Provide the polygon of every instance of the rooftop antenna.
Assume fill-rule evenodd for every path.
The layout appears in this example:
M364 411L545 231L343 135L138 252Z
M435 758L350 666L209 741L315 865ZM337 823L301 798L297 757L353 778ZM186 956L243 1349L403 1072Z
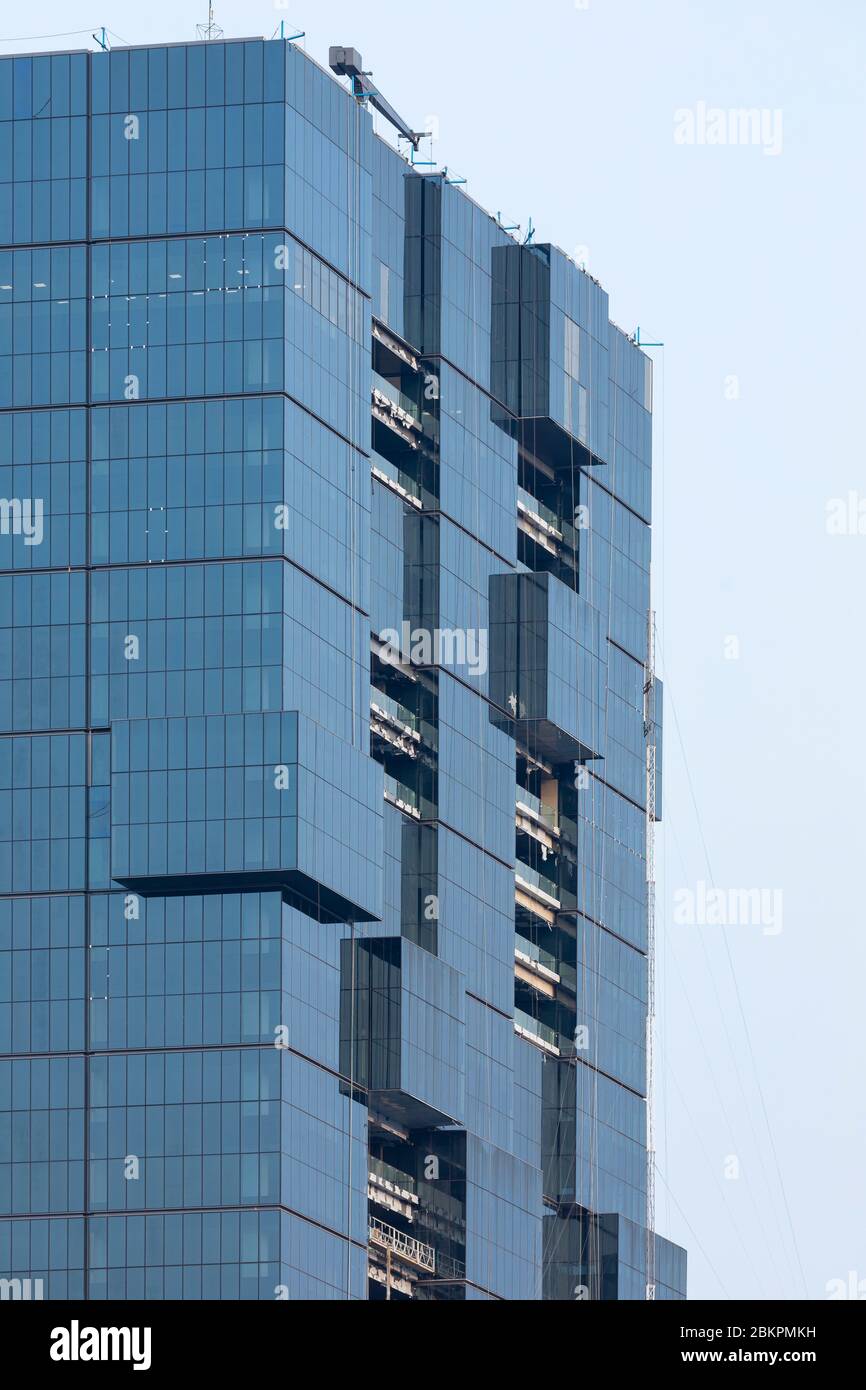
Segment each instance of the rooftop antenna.
M642 348L647 347L662 347L666 344L660 341L646 341L641 339L640 334L640 327L638 326L635 331L634 338L635 345L636 345Z
M361 104L368 102L396 128L399 134L408 141L417 153L421 139L426 133L413 131L374 86L370 80L371 72L363 70L361 54L355 48L332 46L329 50L329 65L336 75L349 77L352 84L352 92L356 100Z
M305 31L299 30L293 25L294 32L290 35L286 33L286 21L282 20L279 26L279 31L275 30L272 39L276 37L278 32L280 40L285 40L292 42L305 37Z
M218 40L224 37L224 32L222 28L214 22L214 17L213 2L208 4L208 20L206 24L197 24L196 29L197 35L199 40L207 41Z

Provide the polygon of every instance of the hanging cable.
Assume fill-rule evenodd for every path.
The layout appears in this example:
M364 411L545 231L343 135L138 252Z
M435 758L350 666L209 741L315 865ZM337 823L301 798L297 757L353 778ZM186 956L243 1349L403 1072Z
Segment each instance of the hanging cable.
M694 1026L694 1031L703 1052L711 1082L715 1092L720 1112L736 1148L740 1147L707 1048L703 1030L696 1016L687 983L675 954L672 958L682 987L682 996L685 1000ZM747 1182L746 1186L754 1208L756 1224L761 1236L763 1247L770 1253L776 1277L781 1287L781 1273L776 1263L775 1248L768 1238L764 1225L760 1205L751 1184ZM677 839L673 821L668 810L666 814L667 826L677 850L684 876L688 877ZM773 1207L774 1215L778 1223L778 1215ZM784 1238L779 1245L784 1249Z
M31 42L36 42L63 37L74 37L86 33L90 33L100 25L95 24L86 28L74 31L66 31L55 33L32 36L20 36L5 38L0 38L0 43Z
M747 1043L755 1083L768 1136L778 1184L778 1189L781 1194L789 1229L791 1240L806 1298L809 1298L808 1288L775 1143L748 1023L726 933L722 932L722 937L726 957L733 983L735 996L745 1039ZM691 800L711 888L715 891L715 881L706 841L701 817L672 691L666 675L667 700L670 706L681 751ZM745 1101L745 1088L741 1079L735 1053L727 1031L724 1012L716 990L716 995L738 1080Z
M703 1256L721 1288L725 1298L729 1300L730 1296L721 1278L703 1247L697 1235L668 1185L660 1168L656 1163L656 1172L687 1227L694 1241L696 1247Z

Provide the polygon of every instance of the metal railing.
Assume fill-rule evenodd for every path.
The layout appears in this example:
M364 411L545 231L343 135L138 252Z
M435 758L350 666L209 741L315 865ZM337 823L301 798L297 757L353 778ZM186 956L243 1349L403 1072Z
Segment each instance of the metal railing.
M543 521L548 528L561 535L560 522L555 512L519 485L517 491L519 507Z
M526 807L538 820L551 830L555 830L558 825L558 817L555 809L543 803L540 798L517 783L515 791L517 805Z
M390 774L385 771L384 778L384 788L386 796L393 801L399 802L409 807L414 811L419 812L419 799L415 790L400 782Z
M515 1007L514 1012L514 1019L515 1025L524 1031L534 1036L558 1052L559 1048L559 1035L552 1029L523 1011Z
M558 968L561 984L574 993L577 993L577 972L575 966L571 965L566 962L560 962Z
M392 1250L397 1256L429 1272L435 1271L435 1251L432 1247L371 1216L368 1220L369 1224L369 1241L384 1248Z
M559 890L556 883L518 859L515 864L515 870L518 877L528 884L559 903Z
M421 500L421 487L417 481L374 449L371 453L371 468L388 478L407 494L417 500Z
M543 967L554 974L558 974L558 967L556 957L550 952L519 934L515 932L515 950L530 960Z
M461 1280L465 1278L466 1270L464 1262L450 1256L439 1253L437 1261L437 1275L440 1280Z
M368 1160L369 1166L369 1174L383 1183L389 1183L399 1193L405 1193L417 1200L415 1179L401 1170L398 1169L371 1155Z
M417 732L419 723L418 716L391 696L383 692L376 687L371 687L371 706L375 706L385 714L413 731Z
M373 387L387 397L400 410L411 417L416 424L420 426L421 420L419 408L416 403L374 370L372 378Z

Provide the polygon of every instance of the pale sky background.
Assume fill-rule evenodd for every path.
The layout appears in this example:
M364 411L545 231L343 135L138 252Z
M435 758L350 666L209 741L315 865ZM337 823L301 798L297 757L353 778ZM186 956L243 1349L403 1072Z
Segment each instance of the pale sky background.
M826 1298L828 1280L866 1279L864 1089L864 676L866 535L828 535L827 502L866 489L863 441L866 207L864 201L866 9L859 0L725 0L557 0L317 1L276 6L220 0L215 12L228 37L271 36L281 19L307 31L302 46L325 65L331 43L356 45L385 95L416 129L438 117L437 158L468 179L467 192L568 251L588 246L588 266L610 293L613 319L666 345L656 350L656 449L655 600L659 613L659 671L666 678L665 819L658 842L658 1229L689 1248L691 1298ZM90 47L89 34L34 43L18 37L105 24L131 43L191 40L207 6L185 0L44 0L26 11L4 6L1 52ZM674 893L702 880L719 888L782 890L783 930L673 924ZM758 147L675 144L675 111L699 104L782 111L782 149L775 157Z

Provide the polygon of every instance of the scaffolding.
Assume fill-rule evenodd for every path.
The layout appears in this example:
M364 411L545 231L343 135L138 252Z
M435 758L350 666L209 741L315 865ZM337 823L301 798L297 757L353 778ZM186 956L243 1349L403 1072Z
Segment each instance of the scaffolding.
M434 1248L413 1237L407 1235L396 1228L383 1222L378 1218L370 1216L369 1221L369 1241L395 1254L400 1258L428 1272L435 1271L435 1253Z

